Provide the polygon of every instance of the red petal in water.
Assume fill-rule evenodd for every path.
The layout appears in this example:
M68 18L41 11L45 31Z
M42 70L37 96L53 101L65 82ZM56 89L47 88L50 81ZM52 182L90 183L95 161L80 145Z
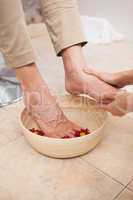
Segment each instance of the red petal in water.
M74 137L80 137L80 132L82 131L76 130L75 129Z
M62 139L67 139L71 137L67 135L65 136L63 136Z
M29 129L30 131L34 133L35 132L35 128L31 128L33 129Z
M38 129L33 128L31 129L30 130L30 131L36 134L41 136L45 136L45 134L42 130L38 130Z
M46 135L45 134L44 132L40 130L36 130L36 134L42 136Z
M85 133L86 135L90 133L90 130L88 128L84 129L82 127L80 131Z
M86 128L85 131L86 136L87 135L90 134L90 130Z
M81 130L74 130L74 137L79 137L83 135L83 133L86 135L90 134L91 132L88 128L84 129L84 128L79 129ZM43 130L39 130L37 129L33 128L28 130L30 130L30 131L36 134L41 136L45 136L46 135L45 132L41 131ZM70 136L66 135L63 137L61 138L63 139L67 139L72 138Z
M86 129L82 128L81 127L80 132L85 132Z
M86 128L87 129L82 128L79 130L75 130L74 137L80 137L81 135L81 133L85 133L85 135L86 135L90 134L90 130Z

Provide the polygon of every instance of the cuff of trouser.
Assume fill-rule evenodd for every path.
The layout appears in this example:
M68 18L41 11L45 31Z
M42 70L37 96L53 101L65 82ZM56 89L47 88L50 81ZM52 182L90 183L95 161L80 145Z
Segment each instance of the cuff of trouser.
M78 9L77 7L73 8L69 8L68 10L61 10L59 14L57 13L53 13L53 15L46 17L45 18L46 23L48 28L49 34L52 40L57 56L61 56L61 54L62 50L69 47L77 44L81 44L81 46L84 46L87 42L86 38L85 38L82 25L81 20ZM53 16L54 14L54 18L53 20Z
M75 45L81 45L82 47L86 45L87 44L87 40L86 42L83 38L76 38L74 39L73 37L71 40L70 38L67 42L63 42L65 43L61 45L56 47L55 49L56 51L57 56L61 56L62 55L62 51L67 48L71 47Z
M26 52L20 55L17 55L14 57L6 55L4 55L6 62L7 63L9 67L13 68L17 68L28 65L29 64L34 63L35 61L35 56L33 51L30 51Z

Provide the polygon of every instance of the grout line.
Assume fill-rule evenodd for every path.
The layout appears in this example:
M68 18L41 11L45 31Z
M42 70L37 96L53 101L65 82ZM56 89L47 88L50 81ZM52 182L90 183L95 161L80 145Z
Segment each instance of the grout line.
M133 189L132 189L128 187L133 181L133 177L126 186L126 188L132 192L133 192Z
M98 168L88 161L87 161L82 158L79 158L86 163L91 165L92 166L97 170L106 176L110 178L114 181L121 185L121 186L126 187L125 185L113 177L109 175L109 174Z
M112 200L116 200L121 194L125 189L127 187L124 187Z
M127 186L131 183L133 182L133 178L132 178L127 185Z
M82 158L79 158L87 164L89 164L94 167L97 171L101 172L101 173L114 181L124 187L122 189L119 193L118 191L118 195L117 193L116 196L111 200L115 200L118 199L116 198L120 196L119 195L127 188L127 184L126 186L122 183L116 179L111 176L107 173L96 167L94 165L87 161Z
M126 189L133 193L133 190L130 188L126 187Z
M122 187L123 185L123 189L111 200L116 200L125 189L129 190L129 191L133 192L133 191L130 187L129 189L128 187L133 180L133 177L129 182L129 183L125 185L113 177L109 175L109 174L98 168L88 161L87 161L82 158L79 158L87 164L91 165L92 166L97 170L106 176L110 178L114 181L121 185Z
M126 190L125 189L133 193L133 191L128 188L125 186L126 187L122 189L122 191L117 194L112 200L116 200L121 194L122 193Z

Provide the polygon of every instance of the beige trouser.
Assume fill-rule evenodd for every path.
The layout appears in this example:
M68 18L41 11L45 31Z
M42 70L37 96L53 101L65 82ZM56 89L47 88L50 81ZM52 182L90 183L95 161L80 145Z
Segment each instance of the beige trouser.
M35 58L30 39L28 34L27 29L25 22L24 15L22 7L21 0L0 0L0 50L3 54L7 63L14 68L19 67L35 62ZM44 21L46 24L50 36L56 51L57 55L60 55L60 52L65 48L71 46L75 44L79 44L84 45L86 42L84 38L84 33L83 35L80 19L80 17L76 0L41 0L42 12L44 17Z

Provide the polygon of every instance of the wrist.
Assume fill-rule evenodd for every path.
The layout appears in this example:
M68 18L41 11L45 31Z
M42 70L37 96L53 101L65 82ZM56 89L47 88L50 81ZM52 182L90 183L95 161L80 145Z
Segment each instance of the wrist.
M129 112L133 112L133 94L131 93L129 93L127 99L127 103L128 107L127 105L128 111Z
M16 69L16 74L17 78L19 81L21 85L22 89L24 89L24 88L28 90L32 89L34 88L35 90L38 86L39 85L44 84L44 82L41 76L35 63L31 63L33 64L26 65Z
M123 76L125 81L125 84L128 85L133 84L133 70L130 70L123 72Z
M122 87L126 86L126 85L130 84L131 79L128 71L124 71L122 72L116 73L114 77L114 81L117 86Z
M123 92L119 94L116 99L116 103L117 109L118 109L124 112L125 114L129 112L133 112L133 94L131 94L133 93Z

